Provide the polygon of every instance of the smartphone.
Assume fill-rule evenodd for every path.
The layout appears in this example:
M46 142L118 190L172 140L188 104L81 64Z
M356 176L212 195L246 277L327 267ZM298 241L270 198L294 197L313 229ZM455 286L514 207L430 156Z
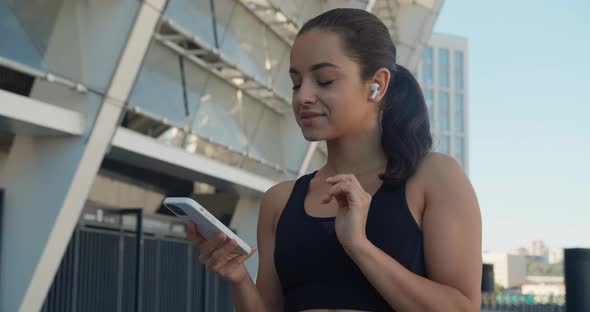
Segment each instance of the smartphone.
M199 233L205 238L208 239L220 233L225 234L228 238L236 241L238 245L233 252L242 255L246 255L250 253L251 247L240 238L232 231L210 213L201 205L191 198L185 197L168 197L164 199L163 204L178 217L186 221L192 221L197 225Z

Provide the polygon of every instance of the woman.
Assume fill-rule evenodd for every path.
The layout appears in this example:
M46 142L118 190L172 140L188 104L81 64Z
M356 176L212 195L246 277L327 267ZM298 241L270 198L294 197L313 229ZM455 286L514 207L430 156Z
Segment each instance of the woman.
M259 271L256 285L249 277L242 263L249 257L231 254L237 243L221 236L205 242L193 223L189 225L190 238L200 247L200 260L231 283L236 311L478 311L480 306L481 260L481 222L477 199L471 186L457 162L448 156L430 151L432 143L426 106L419 85L408 70L395 63L396 51L387 29L380 20L368 12L352 9L335 9L310 20L301 29L292 47L290 76L293 82L293 112L304 137L309 141L326 140L328 149L327 163L317 171L293 181L282 182L268 190L262 198L258 225Z

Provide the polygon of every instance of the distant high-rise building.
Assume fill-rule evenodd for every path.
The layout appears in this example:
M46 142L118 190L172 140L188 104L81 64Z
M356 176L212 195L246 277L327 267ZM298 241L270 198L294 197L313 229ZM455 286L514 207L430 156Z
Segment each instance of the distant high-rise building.
M451 155L456 158L467 173L469 167L468 146L469 133L468 124L468 54L467 39L459 36L435 33L431 37L428 46L424 48L421 62L418 66L417 75L421 85L429 112L431 126L434 142L434 150Z
M541 260L547 261L549 257L549 250L548 248L542 240L535 240L531 242L530 250L529 251L529 255L533 256L538 259Z
M527 256L528 254L528 250L524 247L520 247L516 249L510 254L522 255Z

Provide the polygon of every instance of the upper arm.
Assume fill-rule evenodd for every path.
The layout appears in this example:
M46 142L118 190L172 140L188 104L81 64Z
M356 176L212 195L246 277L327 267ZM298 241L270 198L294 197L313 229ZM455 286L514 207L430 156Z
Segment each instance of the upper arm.
M264 195L261 202L257 230L257 240L259 256L259 267L256 285L269 311L282 311L283 301L282 288L274 264L275 229L274 220L278 213L285 204L292 187L291 181L278 184L269 189Z
M423 166L428 175L425 192L425 208L422 222L426 267L429 279L456 289L468 298L474 308L479 309L480 305L481 291L482 262L481 255L481 214L474 190L459 164L449 156L440 154L428 155Z

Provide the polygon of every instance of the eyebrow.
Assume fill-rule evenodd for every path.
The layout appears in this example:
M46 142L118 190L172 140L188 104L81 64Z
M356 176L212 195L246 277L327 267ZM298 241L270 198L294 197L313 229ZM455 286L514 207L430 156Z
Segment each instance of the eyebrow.
M309 67L310 71L314 71L318 70L322 68L329 67L340 68L340 67L334 64L326 62L322 62L322 63L315 64ZM295 70L294 68L290 68L289 71L289 73L295 74L299 74L299 71Z

